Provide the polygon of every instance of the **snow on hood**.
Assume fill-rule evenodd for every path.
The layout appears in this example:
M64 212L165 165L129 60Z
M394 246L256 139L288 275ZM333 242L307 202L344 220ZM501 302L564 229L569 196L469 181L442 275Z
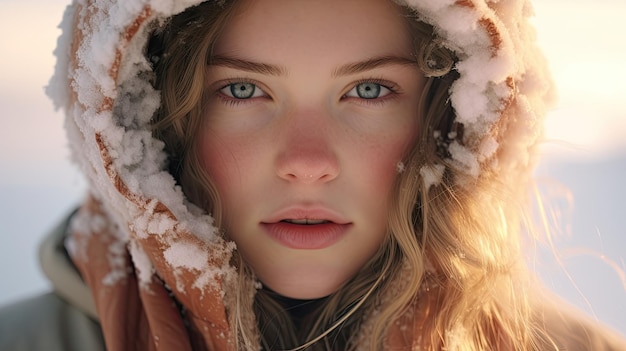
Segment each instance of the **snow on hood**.
M186 202L184 195L167 170L163 143L153 138L150 129L150 120L159 105L159 94L150 85L151 67L144 56L144 49L154 24L202 1L198 0L77 0L67 8L61 27L63 31L58 43L56 71L46 91L57 107L65 110L67 132L74 158L88 179L92 195L100 201L122 230L122 238L155 236L175 238L172 234L181 231L191 232L205 244L213 247L213 255L222 255L223 266L218 268L217 275L222 276L230 270L228 259L233 247L222 240L213 226L211 218ZM544 61L534 42L534 32L527 21L533 10L527 0L407 0L407 4L415 8L421 19L433 25L446 46L455 52L459 60L455 68L461 76L452 86L450 100L456 112L456 122L463 124L463 140L454 140L448 145L452 163L463 170L469 178L478 178L485 172L502 174L504 179L528 173L533 159L532 150L542 135L542 120L551 96L552 86ZM165 260L173 267L186 267L201 270L207 259L202 254L182 260L180 253L187 244L165 239ZM204 276L201 282L208 284L210 279ZM428 182L436 182L431 175Z

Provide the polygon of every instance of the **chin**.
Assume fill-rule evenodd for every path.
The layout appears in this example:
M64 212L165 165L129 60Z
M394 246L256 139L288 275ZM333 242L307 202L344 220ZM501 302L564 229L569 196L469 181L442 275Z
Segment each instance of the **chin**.
M297 284L282 282L275 282L268 284L263 283L268 288L280 295L287 298L301 300L312 300L326 297L336 292L341 288L341 284L313 284L310 282Z

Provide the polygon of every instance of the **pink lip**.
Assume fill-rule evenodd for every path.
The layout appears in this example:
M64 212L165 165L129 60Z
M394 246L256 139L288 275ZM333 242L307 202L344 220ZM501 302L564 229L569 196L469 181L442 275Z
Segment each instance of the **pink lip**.
M308 209L300 208L289 208L276 213L266 220L261 223L262 227L270 237L285 246L294 249L306 249L310 250L326 248L338 242L346 233L352 225L349 221L336 212L323 208L312 208ZM296 224L283 221L288 219L297 220L305 219L316 220L324 220L328 222L318 224Z
M313 225L302 225L283 222L277 222L275 223L262 223L262 226L266 231L270 237L287 247L294 249L309 249L307 250L322 249L331 246L342 238L351 225L349 224L339 224L331 222Z

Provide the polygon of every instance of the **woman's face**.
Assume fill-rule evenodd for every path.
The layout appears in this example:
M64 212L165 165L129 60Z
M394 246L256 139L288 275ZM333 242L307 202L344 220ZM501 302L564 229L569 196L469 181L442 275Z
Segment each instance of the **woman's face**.
M387 235L387 221L392 185L398 174L398 164L414 141L418 130L419 99L425 80L412 58L411 36L397 6L386 0L257 1L243 1L216 44L206 83L210 95L206 107L204 126L199 135L197 150L203 168L212 180L220 196L226 233L237 245L239 252L264 285L284 296L300 299L320 298L335 292L375 255Z

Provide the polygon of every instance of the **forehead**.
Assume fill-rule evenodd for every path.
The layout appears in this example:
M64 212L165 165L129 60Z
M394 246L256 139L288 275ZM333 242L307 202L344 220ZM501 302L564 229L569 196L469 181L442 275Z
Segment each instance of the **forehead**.
M388 0L243 0L226 26L222 35L216 44L214 53L218 55L228 55L243 56L253 55L264 62L273 62L277 59L289 59L295 54L300 57L304 56L322 59L328 56L355 56L369 57L385 54L409 55L411 50L411 41L407 23L400 8Z

